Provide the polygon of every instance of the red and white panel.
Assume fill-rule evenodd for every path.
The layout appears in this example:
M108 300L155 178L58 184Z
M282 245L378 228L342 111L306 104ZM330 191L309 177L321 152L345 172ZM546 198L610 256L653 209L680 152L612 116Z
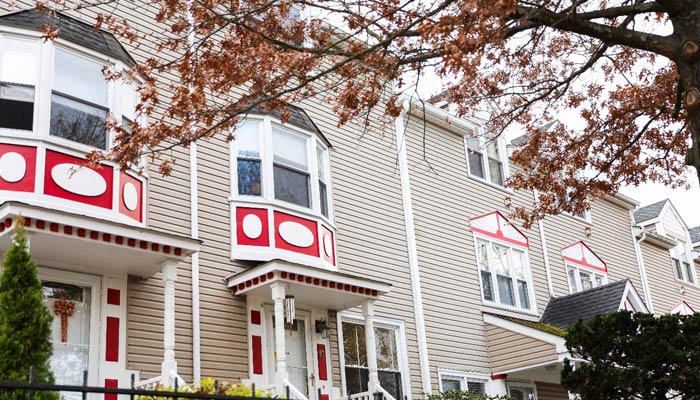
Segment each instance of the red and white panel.
M335 240L333 232L325 226L321 224L321 238L320 242L321 252L324 260L328 263L332 265L336 265L335 260Z
M263 246L268 247L270 242L269 235L268 210L264 209L236 207L237 242L239 245L254 246Z
M319 256L318 235L318 229L317 222L281 212L275 210L274 215L275 241L275 247L281 249L292 251L298 253L317 257Z
M695 310L684 300L683 300L670 312L671 314L690 315L694 314Z
M525 247L529 246L528 238L514 225L509 221L499 212L497 211L470 219L470 229L474 232L513 244Z
M101 335L100 368L100 380L113 385L112 387L129 387L126 375L126 287L124 279L103 277L103 290L102 307L103 311Z
M84 165L85 160L47 149L44 176L44 193L53 196L90 205L108 209L112 209L113 199L113 190L114 170L112 166L103 165L99 168L91 168Z
M248 302L248 342L250 347L249 352L249 369L251 382L263 387L266 383L265 374L271 372L264 369L265 363L265 347L263 342L264 332L263 318L264 320L263 308L258 303L250 304L254 302Z
M143 216L143 182L131 175L122 172L120 173L119 190L119 212L137 221L142 222Z
M562 249L561 253L564 260L575 264L581 266L604 272L608 271L606 263L593 252L583 241L579 241Z
M5 144L0 144L0 190L4 190L24 192L33 192L35 188L37 150L35 147Z

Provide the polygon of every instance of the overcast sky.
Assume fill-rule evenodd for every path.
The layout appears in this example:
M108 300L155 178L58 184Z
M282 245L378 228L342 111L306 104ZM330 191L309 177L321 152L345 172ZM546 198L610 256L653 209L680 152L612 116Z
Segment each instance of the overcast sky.
M693 186L690 190L678 189L671 189L659 184L645 184L637 188L629 187L620 192L631 197L640 202L642 206L648 204L668 198L670 199L687 224L689 228L695 227L700 225L700 190L697 179L692 179Z

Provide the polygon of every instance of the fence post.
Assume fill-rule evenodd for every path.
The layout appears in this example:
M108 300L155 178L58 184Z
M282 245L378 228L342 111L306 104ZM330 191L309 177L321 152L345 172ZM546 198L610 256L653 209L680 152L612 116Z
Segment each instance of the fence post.
M34 367L32 366L30 366L29 373L29 383L30 385L34 383L35 374ZM34 396L34 392L31 388L29 391L29 400L33 400Z
M87 385L88 370L84 370L83 373L83 383L82 400L86 400L87 398L87 391L84 389Z
M132 390L135 388L135 375L136 374L132 373L130 379L130 386ZM130 400L134 400L134 394L131 394L130 396Z
M255 383L252 383L251 387L252 389L252 398L255 398L256 396L256 387Z
M322 392L321 388L318 388L317 391L317 400L321 400Z
M285 387L286 387L286 399L289 400L291 399L290 392L290 388L287 384Z

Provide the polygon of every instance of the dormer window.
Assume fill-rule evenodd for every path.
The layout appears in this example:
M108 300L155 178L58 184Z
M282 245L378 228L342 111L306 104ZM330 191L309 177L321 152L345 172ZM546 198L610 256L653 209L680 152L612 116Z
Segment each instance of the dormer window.
M232 146L236 159L235 168L236 190L239 200L274 202L281 206L303 212L311 211L328 219L330 218L330 178L327 140L317 131L290 124L284 124L278 119L272 116L263 116L256 118L250 118L238 126Z
M469 131L465 138L466 144L468 169L471 176L485 180L490 183L500 186L504 185L506 176L506 172L504 152L501 148L501 142L500 138L490 135L481 134L480 136Z

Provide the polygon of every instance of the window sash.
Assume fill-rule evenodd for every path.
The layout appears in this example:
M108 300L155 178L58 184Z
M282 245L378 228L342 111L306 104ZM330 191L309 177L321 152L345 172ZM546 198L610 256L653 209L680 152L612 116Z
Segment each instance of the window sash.
M440 374L441 392L444 393L451 391L460 391L475 394L485 394L485 389L486 379L481 379L458 375L446 374Z
M532 277L527 265L525 252L507 245L478 237L476 241L477 245L477 261L483 301L501 306L510 307L522 310L533 311L532 299ZM515 257L521 257L524 279L518 279L518 272L515 265L513 253L517 253ZM506 249L505 258L496 256L494 247ZM486 251L487 263L483 264L481 259L483 255L480 247L485 245ZM495 261L496 257L506 270L499 272L496 268ZM488 270L484 269L488 265Z
M105 150L109 148L109 136L105 124L109 111L108 107L101 106L79 98L66 94L57 91L53 91L51 97L50 126L49 135L59 137L75 142ZM60 107L73 112L73 115L65 114L67 119L62 126L58 125L60 115L59 112ZM81 122L81 118L83 123L92 124L91 128L80 126Z
M0 128L12 129L30 131L33 129L34 114L35 108L35 96L36 92L34 86L20 84L8 83L0 81Z
M498 138L486 138L478 136L474 136L465 138L467 154L468 167L470 175L482 179L499 186L504 186L506 174L504 163L503 154L500 150Z
M571 294L597 287L607 283L607 274L603 274L583 267L567 263L566 268L569 285L569 289ZM590 285L590 287L584 287L584 281Z

